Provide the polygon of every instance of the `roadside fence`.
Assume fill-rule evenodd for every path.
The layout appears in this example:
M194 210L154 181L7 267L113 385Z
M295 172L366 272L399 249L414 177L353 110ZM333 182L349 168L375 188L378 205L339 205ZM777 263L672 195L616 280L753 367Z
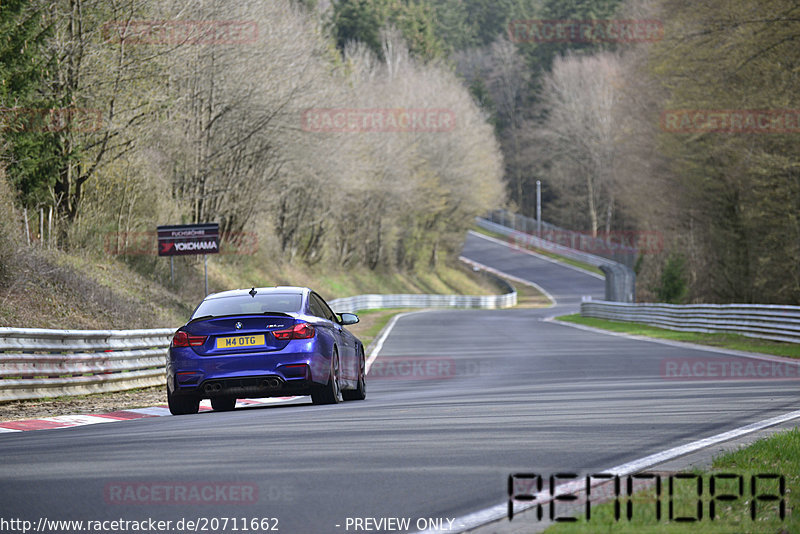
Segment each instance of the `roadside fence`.
M1 327L0 332L0 402L120 391L144 387L164 385L166 356L175 329L129 330L56 330ZM363 295L331 300L330 305L338 313L381 308L485 308L489 309L514 306L517 301L517 293L510 285L505 284L508 292L501 295L467 296L461 295L422 295L408 294L386 295Z
M681 331L716 333L734 333L749 337L796 343L800 343L800 306L741 304L716 305L712 304L679 305L658 303L642 303L636 304L602 301L583 301L581 305L581 316L620 321L642 323L662 328Z
M174 329L136 330L55 330L2 327L0 331L0 401L20 400L117 391L164 384L165 352L174 333Z

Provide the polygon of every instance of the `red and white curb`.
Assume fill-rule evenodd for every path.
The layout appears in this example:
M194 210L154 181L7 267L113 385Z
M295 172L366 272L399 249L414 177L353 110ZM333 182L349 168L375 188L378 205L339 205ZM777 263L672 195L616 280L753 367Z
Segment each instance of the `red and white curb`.
M68 428L87 425L154 417L158 417L170 415L169 409L164 405L151 407L118 411L104 414L84 415L72 415L58 416L35 419L0 422L0 433L18 432L36 430ZM236 406L241 407L277 404L288 402L301 397L278 397L276 398L248 399L237 400ZM203 400L200 405L200 411L212 411L209 400Z

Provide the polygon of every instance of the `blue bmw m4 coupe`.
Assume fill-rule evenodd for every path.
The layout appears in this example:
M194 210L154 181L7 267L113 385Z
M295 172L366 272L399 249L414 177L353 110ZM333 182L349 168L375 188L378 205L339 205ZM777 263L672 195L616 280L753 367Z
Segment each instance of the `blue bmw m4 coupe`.
M166 369L168 406L173 415L198 413L201 399L209 398L214 411L226 411L234 409L237 398L256 398L282 396L310 395L314 404L331 404L346 400L363 400L366 396L365 358L363 344L343 327L358 322L358 316L348 313L336 314L318 294L308 288L294 287L270 287L227 291L207 296L195 310L190 320L175 333L170 346Z

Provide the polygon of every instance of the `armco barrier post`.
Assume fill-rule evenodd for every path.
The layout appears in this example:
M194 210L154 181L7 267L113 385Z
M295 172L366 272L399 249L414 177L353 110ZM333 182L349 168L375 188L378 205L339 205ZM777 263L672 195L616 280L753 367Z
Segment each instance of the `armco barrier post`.
M634 271L625 265L617 263L607 263L599 266L599 268L606 276L605 290L606 296L606 300L618 302L631 303L635 302L635 280L636 276Z

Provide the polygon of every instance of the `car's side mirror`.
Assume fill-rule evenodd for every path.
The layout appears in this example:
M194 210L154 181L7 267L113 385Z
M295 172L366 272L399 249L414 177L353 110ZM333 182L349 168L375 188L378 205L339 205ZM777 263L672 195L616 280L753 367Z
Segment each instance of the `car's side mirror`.
M341 313L343 314L338 314L340 319L340 323L345 326L355 324L359 322L359 319L357 315L350 313Z

